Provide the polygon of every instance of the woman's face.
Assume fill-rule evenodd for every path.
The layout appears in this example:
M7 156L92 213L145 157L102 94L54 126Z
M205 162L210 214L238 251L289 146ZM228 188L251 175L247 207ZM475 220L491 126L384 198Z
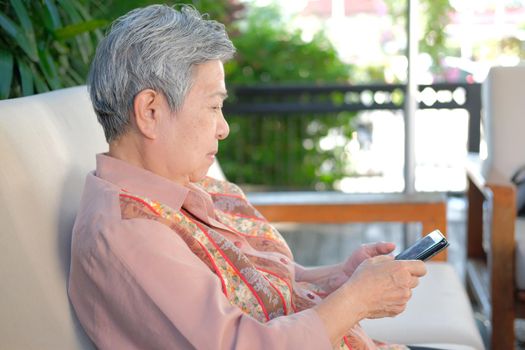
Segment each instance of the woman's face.
M212 163L218 150L218 141L227 138L229 131L229 127L222 113L223 102L227 95L225 86L223 65L221 61L215 60L195 66L193 74L193 83L180 110L172 113L169 118L164 118L161 133L159 140L162 145L161 149L165 151L163 156L166 161L165 165L170 178L178 183L185 184L203 179Z

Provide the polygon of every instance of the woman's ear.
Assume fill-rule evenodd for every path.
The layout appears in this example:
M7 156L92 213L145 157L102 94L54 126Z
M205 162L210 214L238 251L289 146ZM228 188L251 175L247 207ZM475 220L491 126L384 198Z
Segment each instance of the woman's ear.
M134 98L133 107L134 114L133 119L138 132L148 139L155 139L158 134L160 119L162 98L160 94L151 89L146 89L139 92Z

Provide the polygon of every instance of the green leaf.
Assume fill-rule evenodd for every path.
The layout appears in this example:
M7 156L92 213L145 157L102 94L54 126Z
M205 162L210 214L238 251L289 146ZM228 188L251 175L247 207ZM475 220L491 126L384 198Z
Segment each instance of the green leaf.
M74 86L79 85L70 75L66 74L62 76L62 82L63 82L65 86Z
M17 34L22 30L13 21L2 13L0 13L0 27L1 27L11 36L15 38L16 38Z
M33 76L35 83L36 89L38 93L43 93L49 91L49 87L47 85L45 81L37 70L33 68Z
M13 57L11 53L4 50L0 50L0 76L2 76L2 79L0 79L0 99L7 99L9 96L13 72Z
M83 62L87 63L90 59L90 53L93 49L92 44L88 35L84 34L75 37L80 55ZM71 19L74 24L77 24L83 22L83 20L81 16L70 0L58 0L62 8L65 12Z
M101 28L107 25L108 21L100 19L96 19L75 24L69 25L65 27L55 30L54 34L56 38L60 40L64 40L72 38L80 34L85 33L91 31L95 29Z
M46 6L45 7L51 19L52 24L54 29L62 27L62 25L58 10L53 0L45 0L44 2Z
M77 10L84 20L91 20L92 18L86 6L82 3L78 1L74 0L70 0L73 5Z
M45 79L50 87L53 89L58 89L62 87L58 76L58 72L54 61L52 56L47 48L42 47L39 49L40 67L44 75Z
M30 47L36 49L37 45L36 44L35 33L34 31L31 17L30 17L26 8L21 0L11 0L11 3L20 22L26 38L28 43Z
M82 62L86 63L89 61L90 53L89 46L85 44L87 42L84 36L77 36L75 39L79 54L80 54L82 61Z
M33 76L31 68L21 59L19 59L17 63L18 63L18 69L20 74L21 88L23 97L24 96L28 96L34 94L34 87Z
M32 23L31 19L28 14L27 10L21 0L11 0L11 3L19 20L20 20L21 25L25 32L26 36L32 36L34 40L34 32Z
M58 23L56 18L55 18L48 6L44 6L44 1L34 1L32 3L31 12L32 18L37 18L41 19L45 29L46 34L49 33L53 33L54 30L61 27L60 18L58 18ZM37 38L40 39L40 34L39 36L37 30Z
M46 8L44 9L40 1L34 1L31 9L32 11L32 17L35 18L39 18L42 20L44 28L48 31L52 32L55 28L53 26L52 20L49 13ZM38 39L41 37L37 35ZM35 26L38 28L38 25Z
M82 21L81 17L75 8L72 4L70 0L58 0L58 1L61 6L61 7L65 12L72 20L75 23Z
M86 84L86 80L85 76L80 76L80 75L77 71L72 69L72 70L69 71L69 74L71 78L74 82L75 83L71 85L79 85Z
M34 36L32 42L27 38L23 30L19 26L6 16L2 13L0 13L0 27L4 29L10 36L14 38L16 42L29 57L32 61L38 61L38 55L35 42L34 44Z

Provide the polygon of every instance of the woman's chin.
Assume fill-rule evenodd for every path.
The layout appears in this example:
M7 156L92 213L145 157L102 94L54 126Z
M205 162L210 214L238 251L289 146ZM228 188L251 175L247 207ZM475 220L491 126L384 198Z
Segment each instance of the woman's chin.
M198 171L193 172L190 177L190 181L193 182L198 182L202 180L206 177L208 173L209 167L206 168Z

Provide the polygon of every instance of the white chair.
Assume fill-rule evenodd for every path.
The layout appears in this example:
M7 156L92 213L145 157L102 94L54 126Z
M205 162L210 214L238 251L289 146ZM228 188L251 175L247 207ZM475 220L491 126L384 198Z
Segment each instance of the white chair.
M79 87L18 99L0 101L0 151L2 163L0 170L0 194L3 204L0 214L1 231L0 258L0 331L1 347L5 349L89 349L94 348L77 321L68 300L66 285L69 270L70 236L86 173L95 168L94 153L106 151L107 147L102 130L97 124L85 87Z
M468 215L467 278L473 295L477 300L483 312L490 321L492 331L491 342L492 349L512 349L515 345L514 322L516 316L525 318L525 220L516 218L516 206L515 187L510 180L514 172L521 166L525 165L525 65L515 67L493 67L483 85L482 94L482 130L487 148L487 157L482 159L476 154L471 155L467 163L468 183Z
M68 299L66 285L69 268L70 236L86 173L95 169L95 154L107 151L107 145L90 103L85 86L81 86L24 98L0 101L0 195L3 205L0 215L1 228L0 233L0 348L5 349L92 349L93 346L78 323ZM443 263L430 266L430 272L416 293L406 313L392 323L375 322L366 326L375 337L411 343L428 342L463 344L462 349L483 349L483 345L476 329L468 300L451 267ZM417 321L430 310L426 303L435 303L432 317L426 323ZM217 163L211 171L213 176L223 177ZM459 330L447 332L449 325L457 325ZM398 334L391 334L393 329L402 329ZM440 301L444 307L437 307Z

